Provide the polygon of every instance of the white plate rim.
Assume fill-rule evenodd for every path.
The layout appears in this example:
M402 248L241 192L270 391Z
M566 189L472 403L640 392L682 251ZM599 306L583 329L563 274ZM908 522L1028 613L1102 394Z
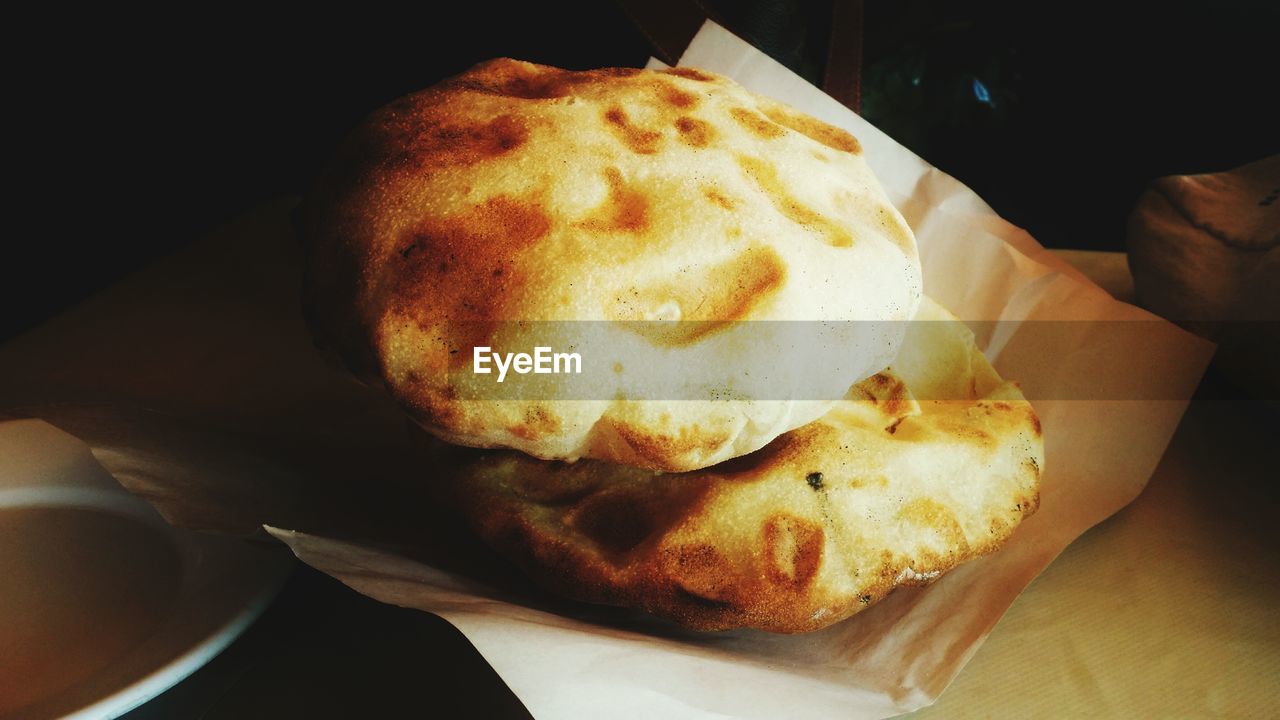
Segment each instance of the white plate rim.
M244 632L270 605L293 570L295 564L289 563L286 571L279 572L265 585L257 591L241 609L216 628L203 640L147 675L111 694L65 716L62 720L97 720L117 718L137 708L175 686L212 660Z

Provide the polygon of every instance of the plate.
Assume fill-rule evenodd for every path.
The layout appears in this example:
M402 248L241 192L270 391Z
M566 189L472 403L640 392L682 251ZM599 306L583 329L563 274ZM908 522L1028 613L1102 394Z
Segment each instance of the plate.
M124 490L79 440L40 420L0 421L0 579L0 716L9 720L61 717L98 719L116 717L151 699L207 663L249 626L271 602L293 566L293 555L279 547L172 528L149 504Z

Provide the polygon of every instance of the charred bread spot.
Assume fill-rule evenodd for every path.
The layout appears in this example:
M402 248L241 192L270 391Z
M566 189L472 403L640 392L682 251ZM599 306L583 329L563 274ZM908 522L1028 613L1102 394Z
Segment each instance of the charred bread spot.
M625 110L616 105L607 109L603 116L607 126L619 141L636 154L655 154L662 137L660 132L645 129L633 124Z
M653 432L616 422L612 426L613 431L634 452L638 459L651 466L656 466L663 457L684 457L692 454L709 455L715 452L732 438L727 431L714 431L695 428L683 428L670 432Z
M835 150L859 155L862 149L858 140L846 131L818 120L812 117L788 111L779 105L770 105L764 109L765 115L775 123L806 136Z
M726 210L732 211L737 208L737 203L719 190L714 187L708 186L703 188L703 194L713 203Z
M656 531L655 515L652 503L624 492L604 492L587 497L574 508L566 519L567 525L583 534L608 554L621 555L641 544Z
M738 162L746 175L767 197L779 212L793 222L811 229L820 235L827 244L836 247L849 247L853 245L854 238L843 225L806 206L788 192L775 167L759 158L747 155L737 155Z
M595 209L590 216L576 223L577 227L596 232L616 232L641 233L648 229L650 224L650 201L644 192L628 187L620 171L615 167L608 167L604 172L608 193L604 203Z
M501 115L486 123L469 124L436 120L422 121L413 111L402 117L394 115L388 118L381 142L388 165L403 172L412 172L444 166L466 166L497 158L521 148L530 138L530 127L515 115Z
M561 423L558 417L550 412L546 408L539 406L532 406L526 409L521 423L509 427L508 431L514 435L523 439L530 440L556 433L560 430Z
M734 107L729 110L731 117L741 126L753 134L763 139L775 139L781 137L785 134L785 129L754 110L742 107Z
M611 319L623 321L644 321L651 309L672 301L682 309L682 322L672 324L660 323L629 323L625 329L643 336L656 346L677 347L689 345L722 331L750 315L762 304L769 302L783 285L786 277L785 263L772 248L761 246L751 248L724 262L689 270L676 280L665 280L645 286L627 288L616 296L607 314Z
M668 68L661 72L691 80L703 82L716 82L717 78L715 76L695 68L684 67Z
M688 116L681 116L676 119L675 124L679 139L687 145L697 148L707 147L715 137L715 131L709 124L701 120Z
M681 110L687 110L695 108L699 103L699 97L692 93L687 92L667 81L660 83L659 95L663 101L671 106Z
M588 71L576 72L504 58L500 58L477 65L462 76L449 79L441 84L442 88L469 90L482 93L526 100L542 100L557 99L571 95L577 86L610 78L625 78L637 75L642 71L636 68L604 68Z
M764 562L767 575L775 584L803 587L810 583L821 563L823 555L824 533L821 526L796 516L788 514L777 514L769 519L763 529Z
M703 544L682 545L666 553L664 575L675 579L678 590L703 603L709 603L711 609L723 609L730 605L735 597L733 565L713 545Z

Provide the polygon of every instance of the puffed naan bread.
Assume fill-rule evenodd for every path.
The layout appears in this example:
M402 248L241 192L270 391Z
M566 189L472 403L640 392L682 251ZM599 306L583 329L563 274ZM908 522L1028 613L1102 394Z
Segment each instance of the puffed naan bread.
M573 464L539 461L515 452L463 450L437 444L441 498L469 520L478 535L548 589L575 599L641 609L702 631L745 627L788 633L816 630L873 605L899 584L927 582L965 560L994 551L1037 506L1044 447L1038 418L1015 384L1001 380L977 348L970 330L927 299L895 366L858 384L848 397L819 420L784 435L756 453L693 473L663 474L589 460Z
M299 227L307 250L306 297L310 322L320 342L338 348L351 370L383 383L424 429L453 444L511 448L545 459L593 458L672 472L697 469L747 453L823 414L854 383L889 365L920 299L921 275L914 235L874 178L853 136L742 88L726 78L692 69L567 71L506 59L495 60L379 110L352 133L305 203ZM475 345L529 353L536 329L511 321L593 321L616 334L581 362L616 372L586 389L569 376L535 396L497 395L479 402L457 385L494 379L469 373ZM848 323L823 347L794 347L759 320L884 321ZM769 369L766 398L745 390L719 403L745 374L744 359ZM659 362L681 368L669 387L636 386L627 374ZM666 333L638 321L684 321Z

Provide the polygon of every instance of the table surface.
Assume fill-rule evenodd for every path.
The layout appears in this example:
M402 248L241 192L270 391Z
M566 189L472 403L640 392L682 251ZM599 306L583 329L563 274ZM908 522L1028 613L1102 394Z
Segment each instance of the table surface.
M1211 371L1201 387L1150 485L1134 503L1083 535L1023 592L962 673L936 704L917 713L920 717L1001 717L1266 716L1280 699L1280 625L1273 610L1280 601L1280 502L1266 453L1277 428L1275 409L1244 398ZM464 637L448 623L430 614L380 604L301 564L267 612L219 657L167 692L125 716L131 719L277 717L381 717L429 710L446 716L527 717L529 713ZM1133 293L1122 255L1066 252L1066 259L1124 300Z

